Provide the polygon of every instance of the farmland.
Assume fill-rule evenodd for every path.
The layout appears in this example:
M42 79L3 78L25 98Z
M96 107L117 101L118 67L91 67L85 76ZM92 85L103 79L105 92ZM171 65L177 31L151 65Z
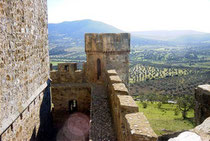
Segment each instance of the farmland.
M187 112L187 119L183 119L181 115L181 111L179 109L177 114L174 113L177 108L177 101L181 98L188 96L193 97L195 88L199 85L203 84L208 83L210 84L210 47L206 46L196 47L132 47L130 54L130 61L129 84L130 82L129 90L131 95L136 99L139 106L140 111L143 112L148 119L152 127L157 134L160 135L177 131L190 129L194 127L193 118L194 114L193 108ZM78 68L81 69L82 67L82 62L86 61L86 56L82 47L64 48L65 48L58 53L56 49L53 51L51 50L50 58L52 63L56 66L58 62L76 62L79 64ZM147 103L147 108L142 108L142 103ZM163 96L164 103L157 97ZM176 103L174 104L169 104L168 101L172 101ZM162 107L161 108L157 108L159 104L157 103L161 103ZM141 101L135 98L140 97ZM191 101L191 105L195 102ZM171 126L167 126L170 122Z
M191 121L192 117L193 119L194 114L193 110L190 110L188 114L188 119L183 120L181 116L181 112L178 112L176 115L174 111L175 111L177 105L175 104L164 104L160 107L162 108L158 108L158 102L153 103L149 102L147 102L147 108L143 108L142 104L138 101L137 103L139 107L140 112L143 112L149 121L153 129L157 135L161 135L174 132L181 131L193 128L194 125L193 124Z
M194 98L194 91L197 86L202 84L209 83L210 85L210 45L209 38L210 34L188 31L186 32L191 35L185 35L186 31L168 31L162 32L157 31L155 32L147 32L146 36L142 32L141 36L136 37L131 34L131 47L129 60L130 64L129 79L129 89L130 93L136 101L139 107L139 110L145 114L155 132L159 135L193 128L194 125L192 120L194 115L193 107L194 101L188 100ZM77 68L82 69L82 63L86 61L86 56L84 50L84 33L92 30L84 30L85 23L93 23L93 21L88 21L81 21L83 24L77 24L71 28L74 23L64 24L59 24L58 26L66 30L60 31L55 29L61 29L53 26L49 26L49 42L50 60L55 69L58 62L75 62L79 64ZM190 111L187 111L187 119L183 118L182 111L177 109L180 105L180 101L191 105ZM96 33L103 33L104 31L112 33L119 32L108 28L101 30L102 26L98 26L98 29L93 31ZM152 38L147 38L150 33ZM143 107L147 104L147 108ZM172 104L168 102L174 102ZM183 100L186 96L187 98ZM90 26L85 27L89 28Z
M135 83L143 81L153 80L158 79L172 77L184 76L186 75L199 74L199 73L207 71L208 70L202 69L191 68L181 67L164 67L160 65L149 65L137 64L130 68L130 83Z

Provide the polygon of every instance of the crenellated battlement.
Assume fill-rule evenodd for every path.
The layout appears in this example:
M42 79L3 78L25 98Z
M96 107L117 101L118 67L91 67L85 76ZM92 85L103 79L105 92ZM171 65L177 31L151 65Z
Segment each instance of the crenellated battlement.
M96 33L86 33L85 36L85 52L88 53L94 52L113 53L117 53L130 52L130 34L126 33L102 33L104 34Z
M1 33L0 31L0 135L0 141L16 140L21 141L35 140L39 141L55 140L55 132L51 132L56 128L59 130L74 112L79 112L85 114L89 119L85 122L91 125L89 135L89 139L94 141L103 140L134 141L144 140L156 141L157 137L143 113L139 112L138 106L130 95L127 88L128 84L130 41L130 33L107 33L103 34L93 33L89 33L85 34L85 49L87 60L83 65L83 70L77 70L77 63L62 63L58 64L58 70L52 70L52 64L49 66L49 56L47 36L48 32L47 25L47 0L4 0L0 2ZM204 119L210 116L210 85L202 85L197 88L195 93L196 105L195 115L197 124L201 123ZM194 132L201 136L203 140L209 140L209 131L205 131L209 129L210 117L200 126L196 127ZM67 124L70 130L65 130L65 132L72 132L71 124ZM86 139L82 136L76 136L79 138Z
M58 66L58 71L61 72L65 72L74 73L77 69L77 63L59 63Z
M129 63L130 42L130 34L128 33L120 33L116 34L112 33L105 33L101 34L95 33L88 33L86 34L85 35L85 51L87 55L87 78L89 82L99 83L104 82L104 80L106 76L104 75L106 71L107 70L111 69L115 69L119 76L122 81L127 85L128 83Z
M78 70L77 67L77 63L59 63L58 66L58 70L51 70L50 74L51 78L52 79L54 83L65 83L69 82L70 83L75 82L79 83L86 82L85 71L86 67L86 63L87 62L83 63L83 68L82 70Z
M127 141L146 140L155 141L157 140L157 136L152 129L148 121L144 115L144 114L139 112L138 107L134 100L133 99L129 94L128 90L125 85L120 79L115 70L107 70L107 81L108 93L109 101L111 106L111 110L114 123L115 130L117 135L117 139L120 141L123 140Z

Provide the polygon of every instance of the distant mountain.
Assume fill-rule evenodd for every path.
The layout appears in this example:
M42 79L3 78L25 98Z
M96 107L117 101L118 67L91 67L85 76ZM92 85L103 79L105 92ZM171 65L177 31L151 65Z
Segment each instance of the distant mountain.
M98 21L88 20L79 20L81 21L76 21L64 22L56 24L48 24L49 38L50 49L54 48L52 49L54 50L50 50L50 52L57 52L67 48L76 47L80 47L84 46L84 34L87 33L116 33L123 32L123 31L112 26Z
M135 32L131 32L134 36L146 38L158 40L173 40L180 37L185 36L197 35L201 35L206 34L206 33L190 30L170 30L172 31L166 30L159 30L155 31L143 31Z
M73 21L69 22L64 22L56 24L48 24L49 37L50 49L55 48L57 48L56 51L61 49L65 49L70 47L81 46L79 47L84 46L84 34L87 33L117 33L124 32L124 31L117 28L108 24L106 24L102 22L90 20L86 20ZM164 41L158 41L149 39L145 39L137 36L138 37L136 37L132 35L131 40L131 44L134 45L140 46L143 45L149 45L166 44L166 42Z
M89 20L72 21L68 22L64 22L56 24L49 24L48 27L49 31L49 35L54 34L64 34L70 36L74 36L72 37L79 38L84 37L85 32L86 33L91 33L89 32L96 33L116 33L123 32L122 30L118 29L113 26L106 24L105 24L102 22L90 20L88 19Z
M209 42L210 44L210 33L203 33L199 34L195 34L187 35L180 36L173 40L175 42L178 44L190 45L194 45L209 44L210 46Z
M90 20L89 19L87 20L83 20L67 22L57 23L59 24L48 24L49 38L50 54L66 53L66 52L69 48L78 47L84 47L84 34L87 33L117 33L124 32L124 31L113 26L102 22ZM190 30L177 30L169 31L161 30L159 31L147 31L135 32L131 32L131 47L152 46L158 47L161 46L210 46L210 34L208 33L199 32Z

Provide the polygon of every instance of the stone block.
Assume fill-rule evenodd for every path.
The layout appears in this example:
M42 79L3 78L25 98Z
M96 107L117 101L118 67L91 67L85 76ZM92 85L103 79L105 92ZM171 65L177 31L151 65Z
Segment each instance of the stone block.
M118 75L111 75L110 77L109 75L109 81L112 83L110 84L117 83L122 83L122 81Z
M114 75L118 75L117 74L116 70L107 70L108 77L109 76Z
M157 140L157 136L151 127L148 121L144 115L143 113L137 112L139 113L135 113L127 114L125 115L126 121L126 130L127 134L126 139L127 137L128 141L155 141Z
M195 93L195 120L197 125L201 124L206 118L210 116L210 107L209 109L210 105L210 85L208 84L204 85L200 85L196 88Z
M137 105L131 96L127 95L117 95L118 102L119 106L121 112L126 113L134 113L138 112L138 107Z
M114 83L113 85L112 83L112 88L116 96L117 95L119 94L120 95L128 95L128 90L125 85L124 83Z

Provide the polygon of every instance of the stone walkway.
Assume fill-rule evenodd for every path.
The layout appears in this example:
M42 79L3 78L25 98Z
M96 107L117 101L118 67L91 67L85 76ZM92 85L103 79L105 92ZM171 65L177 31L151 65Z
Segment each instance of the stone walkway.
M89 138L90 136L90 140L95 141L116 141L116 139L113 128L111 116L110 107L108 100L107 93L107 91L105 87L101 85L92 85L92 89L91 96L92 97L91 102L90 114L91 124L91 128Z

